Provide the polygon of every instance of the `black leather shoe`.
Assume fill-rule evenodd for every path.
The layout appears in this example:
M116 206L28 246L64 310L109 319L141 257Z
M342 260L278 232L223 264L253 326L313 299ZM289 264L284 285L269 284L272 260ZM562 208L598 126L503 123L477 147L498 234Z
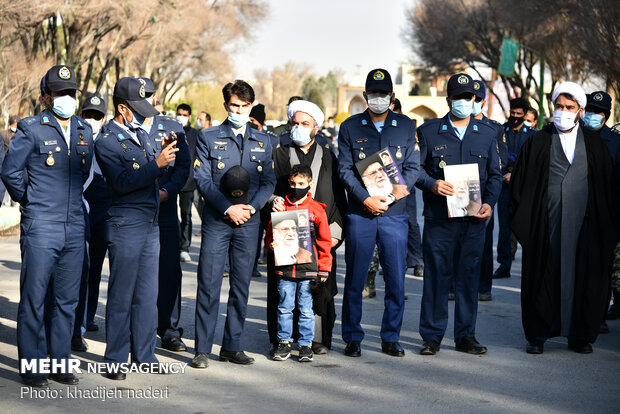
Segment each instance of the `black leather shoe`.
M544 349L544 343L542 342L537 342L531 341L527 343L526 348L526 353L531 354L542 354Z
M599 333L601 334L605 334L610 333L610 330L608 325L605 321L603 322L602 322L599 328Z
M221 350L219 356L220 361L225 362L232 362L238 364L245 365L249 365L254 363L254 358L248 356L242 351L231 351Z
M49 378L59 383L65 384L68 385L75 385L79 383L79 380L74 374L68 373L64 374L51 374Z
M73 336L71 342L71 350L77 352L86 352L88 348L88 346L82 336Z
M106 375L106 377L112 380L125 380L126 378L126 374L122 372L115 372L117 373L111 372L107 372Z
M186 346L183 342L180 337L176 336L172 337L166 338L162 341L162 348L169 350L169 351L178 352L186 351Z
M620 296L618 300L616 300L614 295L614 304L610 307L606 317L606 320L615 320L620 319L620 303L617 304L616 302L620 302Z
M510 278L511 274L510 275L510 270L506 269L500 267L500 268L497 269L493 275L493 279L499 279L506 278Z
M404 349L402 347L399 343L400 342L382 342L381 346L382 350L382 352L387 354L391 356L400 357L404 357L405 353Z
M208 367L209 365L209 357L207 353L196 353L190 364L193 368L203 369Z
M413 275L416 277L422 277L423 279L424 273L424 266L422 265L415 265L414 268Z
M22 377L22 381L26 386L42 388L43 387L48 387L48 381L46 377L42 376L38 376L34 377Z
M259 272L261 271L256 270L258 271L254 271L252 275L253 278L259 278L263 275Z
M466 336L456 343L455 350L461 352L478 355L487 353L487 348L479 344L475 337L471 336Z
M579 340L571 341L569 339L568 344L568 349L570 349L578 353L585 354L589 354L593 352L592 346L587 342Z
M346 356L353 357L360 357L361 355L361 350L360 341L350 341L352 342L348 342L345 348L344 353Z
M487 292L483 293L479 293L479 301L492 301L492 296L490 292Z
M421 349L420 350L420 354L423 355L435 355L440 349L440 344L437 342L433 340L427 340L429 341L424 341Z
M96 323L92 322L91 322L87 324L86 331L90 331L90 332L94 331L98 331L99 329L98 325Z
M312 350L314 354L319 355L323 355L328 353L328 349L326 346L319 342L314 342L313 340L312 345Z

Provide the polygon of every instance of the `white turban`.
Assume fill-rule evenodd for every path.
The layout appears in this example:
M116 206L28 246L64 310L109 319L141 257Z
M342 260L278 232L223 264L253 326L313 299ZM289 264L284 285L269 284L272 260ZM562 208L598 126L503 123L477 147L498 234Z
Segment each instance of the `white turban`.
M312 117L321 129L325 118L323 113L321 109L315 104L309 101L303 100L297 100L288 105L287 114L289 121L291 120L296 112L302 112L306 113Z
M566 94L572 96L578 103L580 108L584 108L586 106L587 100L585 92L581 86L573 82L563 82L557 85L552 95L552 101L555 105L556 100L560 94Z

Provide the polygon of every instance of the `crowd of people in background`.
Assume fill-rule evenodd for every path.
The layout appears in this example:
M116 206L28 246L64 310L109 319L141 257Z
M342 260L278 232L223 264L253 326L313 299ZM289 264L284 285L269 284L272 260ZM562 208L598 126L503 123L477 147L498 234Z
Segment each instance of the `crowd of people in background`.
M101 318L96 318L104 259L109 258L109 276L105 314L106 362L110 380L124 380L127 374L113 367L130 361L135 364L158 363L155 353L158 335L164 350L187 352L181 320L182 277L181 262L192 262L193 207L201 216L192 368L208 368L214 344L220 343L219 360L250 366L255 359L245 353L244 333L251 278L262 277L257 264L267 264L267 326L270 357L279 362L290 359L294 343L299 344L298 361L307 362L331 350L336 319L337 249L344 244L345 272L341 320L345 356L362 356L364 299L376 296L375 279L380 266L385 283L384 311L380 331L382 352L398 358L406 354L399 341L405 312L405 273L424 279L418 330L423 341L419 354L429 356L439 352L449 322L448 301L454 300L454 350L479 355L489 351L475 337L478 301L492 301L492 279L508 278L518 245L522 246L521 302L527 354L541 354L549 337L568 337L568 347L578 353L591 353L598 334L610 332L604 320L620 318L619 180L620 176L620 134L607 126L613 99L603 90L586 94L579 84L560 82L552 93L554 111L549 123L539 126L539 115L526 98L513 97L505 125L485 117L486 84L464 73L453 74L447 83L447 114L419 125L404 113L394 94L390 72L380 68L368 72L363 95L369 108L337 125L314 103L295 95L288 101L286 125L268 129L264 104L257 103L252 86L240 79L226 84L221 91L227 118L222 123L182 102L173 117L165 114L151 78L119 78L110 103L103 95L87 94L77 117L77 85L72 67L57 64L41 80L39 103L45 108L40 114L22 119L11 116L0 155L2 181L12 202L20 204L22 261L17 336L19 361L65 360L88 349L84 332L100 330ZM223 277L230 281L222 341L215 337ZM20 365L23 382L31 387L47 386L47 377ZM448 168L471 166L476 176L464 178L462 187L446 177ZM73 373L55 372L50 378L66 385L80 381ZM424 227L418 225L416 191L422 191ZM463 196L461 208L449 209L447 201ZM497 244L492 240L496 213L500 224ZM495 244L499 266L493 270Z

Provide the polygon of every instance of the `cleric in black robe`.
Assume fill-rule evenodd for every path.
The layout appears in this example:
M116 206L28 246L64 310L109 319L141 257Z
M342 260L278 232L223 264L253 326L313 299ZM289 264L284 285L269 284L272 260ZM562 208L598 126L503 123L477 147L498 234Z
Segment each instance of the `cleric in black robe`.
M526 352L537 354L542 353L544 340L556 336L567 336L570 349L582 353L592 352L591 344L596 340L607 300L609 271L614 247L618 240L618 197L611 158L608 148L598 135L580 127L578 120L583 111L586 99L582 87L570 82L563 82L553 92L554 122L529 138L521 149L511 177L510 207L511 227L523 249L521 300L523 326L528 343Z
M332 269L326 282L314 286L313 291L315 318L315 336L312 348L315 353L322 354L331 348L333 326L336 318L334 297L337 293L336 272L336 250L340 245L344 234L343 223L343 216L346 210L346 196L338 175L337 160L328 145L321 145L317 138L318 129L322 127L324 116L319 107L308 101L298 100L291 103L288 108L289 122L298 127L291 131L291 142L280 146L274 153L274 170L277 180L275 196L283 197L291 192L288 182L289 173L293 165L300 164L311 167L314 185L310 189L313 199L326 205L326 211L333 241L332 254L333 260ZM268 280L267 303L267 325L271 344L277 345L277 315L278 299L277 280ZM295 315L294 338L297 332L296 325L297 317ZM274 266L270 256L267 266ZM303 128L311 127L310 133Z

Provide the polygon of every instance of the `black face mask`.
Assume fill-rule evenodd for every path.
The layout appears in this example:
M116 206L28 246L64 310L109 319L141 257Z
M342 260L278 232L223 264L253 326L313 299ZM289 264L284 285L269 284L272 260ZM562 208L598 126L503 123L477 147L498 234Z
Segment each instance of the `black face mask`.
M307 194L310 189L310 186L303 188L292 188L289 190L291 190L290 194L292 199L297 200L301 199L302 198Z
M248 123L251 128L258 130L259 128L259 126L257 124L250 122Z
M524 116L510 116L508 120L510 128L516 128L524 122Z

